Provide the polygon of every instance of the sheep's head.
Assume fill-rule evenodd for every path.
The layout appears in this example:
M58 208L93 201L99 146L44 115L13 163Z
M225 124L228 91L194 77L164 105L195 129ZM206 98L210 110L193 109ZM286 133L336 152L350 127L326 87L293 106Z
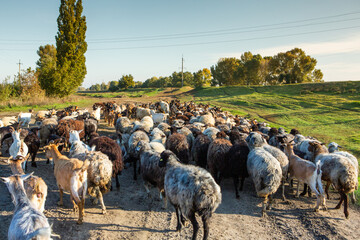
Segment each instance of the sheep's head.
M313 154L314 152L314 157L321 152L325 151L324 150L322 146L323 145L325 144L323 143L322 143L314 141L310 141L309 144L308 151L312 152Z
M330 142L332 143L329 143L328 147L328 151L331 153L332 153L338 150L338 148L342 148L341 146L334 142Z
M165 167L170 157L175 157L176 159L176 155L173 152L169 150L166 150L164 151L160 154L159 167Z
M246 142L247 142L249 147L252 148L256 147L260 147L265 144L266 144L266 140L260 134L256 132L251 132L247 138L246 137Z

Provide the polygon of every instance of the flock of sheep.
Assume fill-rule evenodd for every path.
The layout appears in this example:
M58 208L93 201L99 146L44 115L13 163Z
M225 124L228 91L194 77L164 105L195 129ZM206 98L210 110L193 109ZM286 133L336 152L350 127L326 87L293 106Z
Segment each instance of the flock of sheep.
M94 103L92 113L85 110L80 110L74 105L59 111L52 109L40 111L34 116L36 127L29 128L33 113L20 113L18 117L8 117L0 120L1 156L9 156L8 162L14 175L0 178L6 184L15 204L14 214L8 232L9 239L50 239L54 234L43 212L48 190L47 185L42 178L26 173L27 161L31 155L32 166L36 168L36 154L42 146L48 161L52 163L60 195L59 205L63 205L63 192L68 191L75 210L79 212L78 225L84 221L85 198L88 193L94 203L100 201L102 213L106 213L103 195L112 190L112 178L115 178L116 188L120 187L118 176L124 168L132 166L134 181L139 173L142 178L145 190L148 194L151 186L157 187L166 207L168 200L174 206L177 218L177 232L190 220L193 227L192 239L196 239L199 228L195 215L199 215L203 223L203 239L208 239L210 218L220 204L222 198L220 185L223 178L232 178L234 183L235 197L239 199L245 178L250 177L254 184L257 195L263 198L262 216L266 216L271 207L272 195L281 187L282 200L286 200L285 182L289 181L292 188L296 178L298 198L300 182L305 184L302 195L315 193L317 199L315 210L326 209L325 192L329 200L328 190L331 185L340 195L340 201L335 208L340 208L344 202L344 215L348 219L348 193L355 200L354 191L358 186L358 160L348 152L338 151L340 146L333 142L326 148L324 144L313 138L303 136L294 128L289 134L282 129L271 128L266 124L233 115L216 107L202 104L174 100L143 104L117 104L113 102ZM100 136L97 132L101 116L109 126L115 126L115 131L112 137ZM70 154L62 155L63 150L68 150ZM322 182L326 183L324 192Z

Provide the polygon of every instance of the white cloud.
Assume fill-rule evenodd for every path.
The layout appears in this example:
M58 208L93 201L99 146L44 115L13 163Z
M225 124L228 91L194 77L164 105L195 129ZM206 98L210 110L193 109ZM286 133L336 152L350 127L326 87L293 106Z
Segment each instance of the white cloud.
M316 55L320 56L323 55L335 54L353 52L360 52L360 34L352 37L342 39L335 41L329 41L309 43L298 43L267 48L259 49L252 51L254 53L258 53L264 56L271 56L275 55L280 52L285 52L292 49L296 47L300 48L306 52L306 54L313 56Z

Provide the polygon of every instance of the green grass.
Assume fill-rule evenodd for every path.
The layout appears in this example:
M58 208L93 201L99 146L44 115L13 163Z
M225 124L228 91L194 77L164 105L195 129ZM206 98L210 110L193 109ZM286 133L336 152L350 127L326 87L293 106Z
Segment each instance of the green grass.
M353 82L346 82L307 84L303 84L280 86L263 86L247 87L241 86L206 88L191 91L183 96L182 100L195 100L195 102L209 103L220 107L233 113L242 116L249 116L260 121L266 121L273 127L284 127L288 132L293 128L297 128L304 136L312 136L327 144L334 141L343 146L345 150L350 152L360 159L360 81ZM358 197L358 204L360 204L360 189L356 193Z
M82 92L77 93L78 95L98 98L120 98L124 97L137 98L145 96L155 96L159 94L165 90L163 89L155 89L149 88L147 89L129 89L121 91L115 92L92 92L88 91Z

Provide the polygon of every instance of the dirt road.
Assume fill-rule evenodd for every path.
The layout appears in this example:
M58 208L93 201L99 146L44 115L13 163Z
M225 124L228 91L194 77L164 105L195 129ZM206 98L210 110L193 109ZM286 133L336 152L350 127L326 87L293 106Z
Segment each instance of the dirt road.
M89 199L86 200L84 224L80 226L76 224L77 214L73 213L69 195L65 195L64 208L56 205L59 195L51 165L47 165L42 150L37 156L38 168L32 168L29 163L28 172L33 172L44 179L48 186L49 190L44 212L53 226L54 233L61 235L61 239L191 239L192 227L187 227L180 232L176 232L176 216L171 204L165 209L156 189L152 190L150 199L146 194L140 178L135 182L132 178L132 168L125 169L120 178L121 188L105 195L104 200L107 207L107 214L102 216L100 207L92 205ZM343 210L334 210L338 200L328 200L329 211L312 212L315 204L315 198L301 197L297 200L287 186L286 195L289 201L283 202L279 194L275 195L275 205L267 218L261 218L261 199L256 197L253 184L250 179L246 179L244 189L239 200L235 199L235 195L231 179L226 179L221 184L223 201L213 216L210 226L210 239L360 239L360 212L358 207L351 204L349 220L344 218ZM0 212L2 224L0 224L0 239L6 239L9 226L14 208L10 195L4 184L0 183ZM1 161L0 165L0 176L7 176L11 174L10 167ZM101 124L101 134L106 134L115 131ZM338 199L339 195L333 192L330 196L334 199Z

